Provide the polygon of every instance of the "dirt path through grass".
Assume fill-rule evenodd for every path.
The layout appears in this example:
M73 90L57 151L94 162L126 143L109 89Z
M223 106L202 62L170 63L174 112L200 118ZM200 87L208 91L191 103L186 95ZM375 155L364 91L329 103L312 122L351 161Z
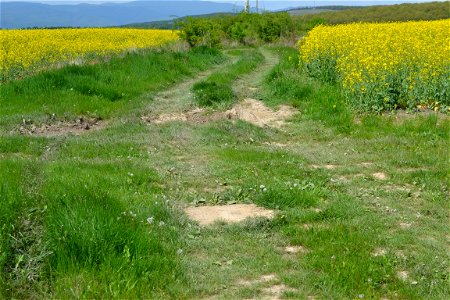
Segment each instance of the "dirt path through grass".
M255 218L232 225L217 224L208 226L199 226L188 220L182 209L187 206L204 205L221 205L214 208L220 210L219 215L226 215L228 208L233 215L234 203L242 203L243 211L245 203L251 203L251 199L244 199L240 193L246 194L238 185L227 183L217 171L216 162L218 149L228 146L227 139L232 144L250 141L246 135L256 131L258 135L266 135L266 130L272 135L275 131L271 129L261 129L243 121L231 122L225 118L211 119L207 122L188 122L184 119L174 118L170 120L169 113L173 116L188 109L194 110L190 86L204 75L195 80L189 81L158 95L155 99L158 103L152 106L152 113L163 112L169 121L149 124L150 130L156 137L160 155L155 164L165 182L168 199L174 199L178 204L179 213L186 224L182 230L183 242L183 261L190 279L192 292L198 297L238 298L261 297L276 299L286 292L292 292L291 288L283 284L281 277L293 270L298 251L290 252L284 249L298 249L289 244L280 234L269 230L271 221L266 218ZM264 61L256 70L242 76L232 84L239 101L251 98L257 98L265 76L279 61L276 53L263 49ZM271 111L261 102L258 107ZM238 173L232 176L246 176Z
M229 62L214 67L200 73L194 78L184 81L158 93L153 98L154 100L150 103L144 113L143 119L151 120L160 115L171 115L189 111L195 108L193 101L192 86L196 83L201 81L219 70L226 68L234 63L238 60L238 57L230 56Z
M200 186L187 188L194 194L205 193L223 190L223 186L219 186L209 170L209 163L211 156L209 146L199 152L198 148L202 146L202 142L209 133L202 131L207 128L214 129L219 124L227 124L227 119L239 119L234 108L227 111L215 109L196 107L192 92L192 86L215 72L222 71L237 61L239 57L232 57L229 63L209 70L190 80L185 81L169 89L155 95L154 99L140 119L148 125L152 138L148 146L148 151L157 156L158 160L154 164L164 178L168 179L167 183L171 189L179 190L180 178L187 182L192 181L201 182ZM278 62L278 55L272 51L265 49L260 49L265 59L263 63L250 73L239 77L233 84L234 91L237 95L237 102L257 96L258 89L266 75ZM262 115L276 120L280 119L267 112L273 111L265 106L262 102L255 100L250 104L256 103L258 108L263 112ZM246 111L255 107L253 106L242 109ZM230 110L234 115L230 117ZM177 177L177 180L169 180ZM238 103L235 107L240 108Z
M260 65L258 69L249 74L242 76L238 80L234 82L233 87L234 92L236 93L239 100L242 100L248 98L256 98L259 90L265 77L270 71L279 61L279 56L273 51L263 48L259 50L265 57L264 63Z
M189 181L193 178L198 182L204 179L200 187L189 187L189 190L195 194L201 192L218 191L223 190L223 186L219 186L208 170L208 163L211 158L209 146L200 150L196 149L202 146L202 141L208 138L202 129L214 129L220 124L227 124L226 120L231 118L228 111L197 107L192 94L192 86L215 72L223 70L235 63L239 57L232 57L229 63L209 70L190 80L185 81L165 91L158 93L141 118L144 123L149 125L149 129L152 134L152 140L148 146L148 150L159 157L155 165L164 178L182 178ZM238 103L245 99L257 97L257 93L265 76L278 62L278 55L267 49L260 49L265 58L263 63L250 73L239 77L233 84L234 91L237 95ZM171 189L178 189L179 181L167 180ZM260 109L270 111L262 102L254 100Z

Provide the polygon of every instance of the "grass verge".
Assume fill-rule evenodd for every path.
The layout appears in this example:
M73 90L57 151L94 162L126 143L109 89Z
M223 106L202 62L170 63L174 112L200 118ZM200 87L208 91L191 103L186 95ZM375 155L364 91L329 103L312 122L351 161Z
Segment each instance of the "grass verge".
M172 52L167 50L128 54L124 57L115 57L108 62L93 65L67 66L57 70L49 71L18 81L9 82L0 86L0 105L2 109L0 115L0 125L5 129L20 124L25 120L37 124L54 119L67 120L72 120L79 116L93 117L103 119L119 116L133 108L140 108L147 99L143 99L137 96L156 91L182 79L183 77L190 76L215 64L223 62L225 59L219 51L205 48L198 48L189 52Z

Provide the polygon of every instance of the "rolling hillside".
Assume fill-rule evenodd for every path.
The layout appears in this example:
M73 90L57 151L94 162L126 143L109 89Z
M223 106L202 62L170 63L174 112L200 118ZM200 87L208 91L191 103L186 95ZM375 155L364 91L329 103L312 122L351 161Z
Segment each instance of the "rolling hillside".
M233 4L202 1L172 1L169 6L167 1L134 1L136 2L120 3L86 4L70 5L51 5L38 3L20 2L2 2L1 5L2 16L1 21L1 28L19 28L42 27L90 27L117 26L132 23L169 19L190 15L194 15L207 14L221 12L232 12L241 9Z
M384 6L375 6L363 8L358 8L342 11L323 12L312 15L311 14L302 16L300 18L307 21L315 19L321 19L327 23L332 24L336 24L358 22L385 22L398 21L421 20L436 20L450 18L450 4L449 0L444 2L419 3L413 4L404 4Z

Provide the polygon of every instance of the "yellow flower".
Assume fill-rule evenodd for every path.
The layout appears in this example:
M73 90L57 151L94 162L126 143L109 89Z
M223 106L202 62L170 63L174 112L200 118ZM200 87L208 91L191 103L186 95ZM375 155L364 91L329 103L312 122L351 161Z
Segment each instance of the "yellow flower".
M106 56L128 51L133 51L140 49L155 47L178 39L177 32L165 30L130 29L114 28L88 28L84 29L55 29L49 30L45 29L31 30L0 30L0 73L5 75L11 68L28 69L33 69L46 68L57 65L58 63L77 62L81 62L85 59L100 56Z
M436 81L442 82L449 79L450 71L450 19L435 21L400 22L386 23L360 23L330 26L318 26L311 30L306 37L299 41L300 59L309 69L320 68L331 66L344 89L352 93L365 94L369 97L368 86L372 91L381 90L387 90L394 82L396 91L414 98L427 98L425 94L412 94L432 90L436 85Z

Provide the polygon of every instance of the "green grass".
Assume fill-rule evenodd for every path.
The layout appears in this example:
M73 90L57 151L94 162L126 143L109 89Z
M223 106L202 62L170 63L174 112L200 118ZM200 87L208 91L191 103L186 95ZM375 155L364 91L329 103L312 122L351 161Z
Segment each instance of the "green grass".
M226 69L222 71L214 73L204 80L193 85L194 96L196 103L200 106L226 106L236 100L236 96L233 90L233 82L241 75L248 73L254 69L264 60L264 56L256 50L249 50L242 53L237 52L238 55L242 54L239 60ZM232 54L236 54L233 51Z
M449 125L447 117L439 114L416 116L399 121L395 116L356 115L342 98L338 87L321 83L298 71L294 51L282 49L282 63L268 75L263 98L271 105L287 103L299 108L301 113L292 123L301 124L304 129L296 130L289 135L305 144L307 138L316 150L307 150L308 145L300 148L316 161L321 160L323 164L336 163L338 170L327 171L339 179L330 178L328 183L318 185L325 188L324 196L315 197L323 199L326 208L317 214L305 214L291 211L286 217L287 223L283 229L293 242L304 245L311 250L301 262L306 269L321 270L309 279L310 284L319 284L326 288L333 286L335 290L326 290L327 297L355 297L359 294L377 298L384 294L392 296L394 291L406 298L430 297L426 293L433 293L433 298L442 299L448 295L448 289L435 288L448 278L443 267L446 263L444 244L445 226L438 226L439 222L446 220L446 216L437 212L446 210L448 189L446 185L448 165L447 155ZM389 175L389 187L361 172L365 169L354 164L358 162L369 161L371 170L381 169ZM418 222L423 224L410 232L399 230L399 218L413 223ZM432 249L427 249L429 241L414 238L413 235L428 235L431 231L436 239ZM410 276L414 278L404 282L395 275L399 269L412 269ZM372 253L377 244L390 249L384 257L373 257ZM433 206L433 217L425 221L413 221ZM405 262L394 249L411 253ZM298 222L312 223L312 229L298 226ZM421 196L412 196L412 190L421 190ZM388 213L380 212L381 204ZM313 124L320 125L319 129L314 130ZM424 266L426 270L420 271L419 265Z
M109 286L111 295L123 297L145 297L149 292L155 296L171 295L177 281L183 281L176 252L179 246L177 242L177 234L171 226L173 222L165 203L157 204L158 199L155 195L159 191L157 174L151 169L134 165L133 163L122 164L120 168L115 164L103 163L58 162L48 168L47 173L49 178L43 192L48 198L49 212L46 218L48 239L54 252L48 264L55 274L57 295L64 297L66 285L82 282L76 296L85 298L102 297L101 290L90 291L89 286ZM146 221L149 217L155 218L152 225ZM166 224L158 226L161 221ZM54 174L60 174L55 179Z
M281 60L280 64L275 67L266 78L266 83L267 87L265 96L269 105L277 105L282 103L286 103L300 109L305 117L312 120L319 121L334 127L340 132L350 132L354 126L352 110L346 105L345 100L339 88L332 84L320 83L297 69L298 63L298 55L293 48L285 48L280 50Z
M108 62L99 63L94 65L72 66L67 66L58 70L50 71L19 81L9 82L0 86L0 105L2 109L0 116L0 125L5 128L10 128L12 124L19 125L24 118L38 124L47 121L51 118L66 120L71 120L79 116L95 117L105 119L116 117L140 107L145 103L139 96L162 88L207 68L213 64L223 62L225 58L216 50L199 48L187 53L166 50L127 54L125 57L114 57Z
M172 225L177 222L171 215L169 204L158 198L162 191L159 175L152 167L130 161L131 157L142 157L146 152L126 137L131 133L143 132L141 127L123 125L109 134L107 130L85 143L79 138L24 136L6 132L19 126L23 119L48 121L47 115L55 113L58 119L69 119L74 116L92 114L102 118L124 118L152 100L152 94L158 90L224 61L220 52L206 49L198 49L191 52L151 52L113 59L110 63L91 66L69 66L58 70L46 72L20 81L6 83L1 87L2 105L0 120L5 132L0 138L1 174L0 179L1 200L0 221L1 225L0 288L2 298L54 297L59 298L77 297L81 298L104 297L105 293L112 297L172 297L183 295L182 287L185 280L178 260L178 235ZM119 132L123 132L124 139L117 140ZM154 220L151 225L147 220L151 216ZM117 98L120 89L124 94Z
M287 298L348 299L359 298L448 299L448 163L449 118L441 115L356 115L340 95L338 87L311 79L299 71L296 50L288 48L261 49L265 62L254 50L234 53L239 61L251 54L259 57L254 66L237 71L238 64L231 63L218 70L217 63L225 60L219 53L152 53L142 60L172 58L176 67L155 74L161 81L150 89L143 89L118 107L112 101L101 103L101 111L111 110L109 123L104 129L77 136L24 136L7 130L0 137L0 298L117 298L196 299L200 298L243 299L274 296L265 289L283 284L289 288L280 295ZM141 122L140 116L182 112L196 104L189 92L194 84L205 79L225 80L239 98L252 97L275 109L280 104L292 105L300 111L281 128L258 127L246 122L219 119L204 123L174 121L160 124ZM181 211L183 207L204 201L208 204L249 203L276 210L274 220L255 219L232 225L219 223L206 227L198 226ZM9 102L1 112L1 121L13 129L19 116L35 117L44 113L41 106L22 100L21 105ZM173 78L163 72L193 76L202 71L199 79L169 89L176 94L155 94L182 78ZM302 246L304 251L287 255L285 246ZM26 80L30 82L49 76L45 73ZM376 179L373 174L383 172L385 180ZM271 281L261 281L261 276L271 274ZM74 82L85 75L71 75ZM61 110L69 99L61 98ZM186 66L186 60L199 62ZM405 280L398 274L408 274Z

